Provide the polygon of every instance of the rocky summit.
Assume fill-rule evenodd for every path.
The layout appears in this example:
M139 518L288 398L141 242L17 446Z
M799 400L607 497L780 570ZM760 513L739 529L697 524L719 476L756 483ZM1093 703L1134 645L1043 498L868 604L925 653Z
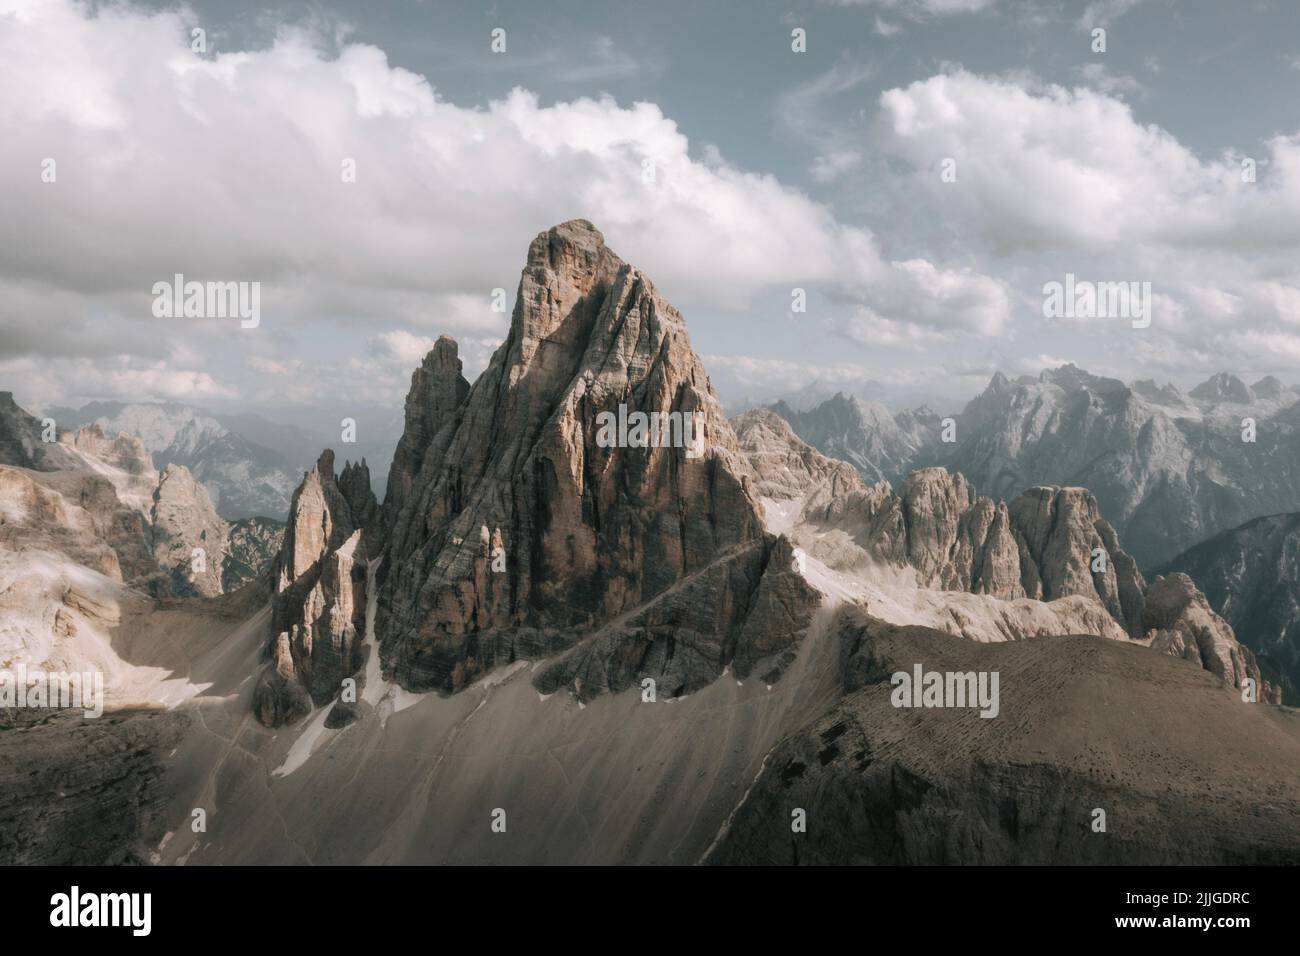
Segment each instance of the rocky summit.
M472 387L463 379L455 342L442 338L414 374L406 405L406 426L390 471L388 496L365 550L377 556L377 635L384 672L408 689L456 692L495 667L522 658L552 657L535 681L545 693L566 686L582 699L651 678L669 695L698 689L731 665L740 676L756 670L775 680L809 619L817 594L793 569L789 546L765 530L753 475L687 335L684 321L643 273L619 259L591 224L579 219L540 234L529 247L509 334ZM257 713L272 724L295 715L284 672L307 659L302 631L316 604L312 589L361 523L343 504L331 476L319 467L297 492L281 562L274 654ZM664 428L665 441L602 442L598 418L621 409L701 422L704 442L698 457ZM347 666L310 678L312 697L330 697Z

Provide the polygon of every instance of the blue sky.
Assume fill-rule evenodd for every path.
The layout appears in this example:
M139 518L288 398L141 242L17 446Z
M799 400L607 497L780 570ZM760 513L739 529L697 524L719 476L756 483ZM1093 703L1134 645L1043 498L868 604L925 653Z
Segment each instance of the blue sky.
M218 408L385 408L400 402L412 365L437 334L456 336L471 375L480 369L509 320L488 307L492 288L514 289L528 240L559 219L587 217L679 307L725 401L772 397L816 381L879 394L890 404L959 405L1000 369L1014 377L1069 360L1098 373L1192 384L1221 369L1295 382L1300 338L1300 7L1284 2L949 0L777 3L208 3L86 6L61 0L0 0L0 122L0 174L14 186L0 266L0 380L28 404L167 398ZM194 278L262 281L265 321L254 331L213 320L156 320L148 308L151 283L179 271ZM1070 273L1098 281L1150 281L1155 297L1152 327L1139 330L1120 320L1045 320L1041 287ZM357 183L338 181L342 159L357 160ZM792 289L807 290L808 312L790 312ZM58 160L57 183L38 178L43 159ZM492 29L506 30L506 52L489 50ZM207 50L190 51L192 29L206 30ZM791 51L793 29L806 30L807 52ZM1093 51L1093 27L1106 29L1106 52ZM1242 159L1256 162L1256 181L1241 182ZM940 180L943 160L955 160L956 182Z

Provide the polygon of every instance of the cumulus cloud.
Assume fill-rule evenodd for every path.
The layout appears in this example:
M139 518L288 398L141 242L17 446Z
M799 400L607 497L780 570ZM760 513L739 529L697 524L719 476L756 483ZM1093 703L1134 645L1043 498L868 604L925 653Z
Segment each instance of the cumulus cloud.
M884 92L881 96L883 145L918 169L917 182L978 224L1005 250L1036 248L1045 242L1097 248L1116 243L1151 243L1170 246L1300 245L1300 138L1281 134L1270 139L1256 165L1264 171L1253 184L1243 180L1242 156L1232 152L1204 161L1164 129L1136 121L1131 106L1098 90L1026 83L957 71ZM930 173L945 156L957 160L958 183L942 183Z
M986 77L959 70L883 92L876 135L879 146L912 167L912 187L937 207L968 243L983 243L999 254L1030 254L1096 281L1150 281L1156 295L1155 334L1168 334L1191 352L1215 344L1244 363L1269 357L1265 345L1300 333L1297 256L1300 251L1300 134L1275 134L1255 157L1227 147L1218 156L1202 157L1161 127L1139 121L1130 105L1098 89L1043 84L1022 78ZM957 182L942 182L936 171L948 156L956 161ZM1258 333L1249 339L1237 333L1246 324ZM1056 266L1038 281L1062 278Z
M333 325L406 326L421 335L446 331L481 338L503 334L506 318L488 309L494 288L513 293L527 240L553 223L580 216L596 222L616 251L645 270L679 304L743 308L763 286L824 283L851 295L886 286L900 322L931 323L949 292L932 302L926 284L898 293L913 277L910 268L891 265L872 232L840 222L831 210L769 175L743 169L712 151L697 159L685 134L653 103L584 98L546 105L519 87L482 107L459 107L440 96L428 78L390 64L383 51L324 28L285 27L266 48L201 55L189 48L192 13L117 6L90 7L65 0L0 0L0 176L6 183L6 230L23 239L0 247L0 341L59 361L79 346L74 336L34 328L24 301L39 300L70 328L95 322L140 370L180 343L204 343L205 371L217 376L218 353L277 361L308 333L317 338ZM255 335L215 320L157 320L150 314L152 284L180 273L191 280L261 282L262 325ZM941 286L963 285L973 277L931 266ZM57 164L54 183L41 178L45 158ZM609 43L601 61L619 62L619 51ZM852 158L827 158L827 174Z
M1008 291L1000 281L969 271L939 271L923 259L891 263L892 277L875 285L871 293L858 302L850 315L832 323L833 330L849 339L868 346L910 345L915 346L933 345L949 340L953 333L994 337L1003 331L1010 312Z

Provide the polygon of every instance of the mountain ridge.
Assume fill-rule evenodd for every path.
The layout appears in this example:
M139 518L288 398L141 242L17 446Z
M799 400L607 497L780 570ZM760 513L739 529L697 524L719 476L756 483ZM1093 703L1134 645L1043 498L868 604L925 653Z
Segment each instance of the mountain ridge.
M1300 433L1300 394L1268 376L1249 386L1237 377L1221 372L1187 393L1146 380L1130 385L1067 365L1012 380L998 371L984 391L953 416L952 442L944 442L939 416L920 418L910 413L861 417L843 435L829 424L844 419L831 401L802 414L774 405L778 414L784 410L799 434L824 453L852 462L867 481L884 477L896 483L911 469L936 464L964 474L982 494L1006 498L1035 485L1085 486L1096 496L1107 519L1133 542L1133 552L1142 567L1152 568L1208 536L1265 513L1300 509L1300 462L1285 453ZM899 420L907 423L911 438L906 447L893 439Z

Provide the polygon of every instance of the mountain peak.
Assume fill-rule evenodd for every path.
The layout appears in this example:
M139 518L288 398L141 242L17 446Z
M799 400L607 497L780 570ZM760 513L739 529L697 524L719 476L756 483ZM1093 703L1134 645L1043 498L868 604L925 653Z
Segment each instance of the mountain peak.
M531 243L519 285L509 340L511 365L528 365L547 340L556 339L555 345L572 348L588 335L598 307L606 290L626 264L606 247L602 234L587 220L570 220L539 234Z
M1219 372L1190 391L1191 397L1205 401L1247 404L1254 400L1255 396L1251 389L1238 377L1228 372Z
M1280 380L1270 375L1260 379L1251 386L1251 390L1258 398L1271 399L1279 397L1284 392L1284 387Z
M1181 405L1186 402L1182 391L1170 382L1162 386L1157 384L1154 379L1142 379L1133 382L1131 386L1132 391L1141 398L1160 404L1169 405Z
M576 219L540 234L529 245L509 334L472 387L463 378L454 340L440 338L412 377L404 432L390 471L389 490L368 554L382 554L374 626L384 673L409 690L459 691L496 665L526 657L554 656L582 633L596 638L557 657L533 679L542 694L565 687L581 699L651 677L675 695L706 685L728 667L740 678L754 670L770 682L788 664L817 595L793 570L789 543L767 533L755 489L758 481L689 342L684 319L643 274L614 255L591 223ZM259 686L257 716L270 725L294 718L312 697L319 705L333 696L354 661L356 622L363 606L346 581L357 566L341 539L349 529L368 526L349 489L362 483L354 468L335 483L325 460L295 496L273 616L276 661ZM674 654L674 628L691 630L696 651ZM327 654L311 636L332 621L338 637Z
M1053 369L1046 369L1042 371L1039 378L1040 382L1052 384L1071 393L1085 389L1096 394L1106 394L1125 390L1127 387L1121 380L1095 375L1071 363L1066 363Z

